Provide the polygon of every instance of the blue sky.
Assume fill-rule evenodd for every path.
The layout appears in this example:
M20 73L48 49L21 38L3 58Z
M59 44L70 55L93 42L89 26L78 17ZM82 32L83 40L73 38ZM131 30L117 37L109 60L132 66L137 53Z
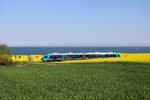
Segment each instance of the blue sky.
M10 46L150 46L150 0L0 0L0 43L6 43Z

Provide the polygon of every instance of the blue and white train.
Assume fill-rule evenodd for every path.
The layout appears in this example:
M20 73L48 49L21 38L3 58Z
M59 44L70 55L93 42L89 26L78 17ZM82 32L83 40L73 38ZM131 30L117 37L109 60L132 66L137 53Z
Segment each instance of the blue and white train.
M57 53L47 54L43 56L42 61L45 62L59 61L72 60L83 60L90 59L105 58L120 58L120 54L119 53L109 52L99 53L101 52L95 52L93 53Z

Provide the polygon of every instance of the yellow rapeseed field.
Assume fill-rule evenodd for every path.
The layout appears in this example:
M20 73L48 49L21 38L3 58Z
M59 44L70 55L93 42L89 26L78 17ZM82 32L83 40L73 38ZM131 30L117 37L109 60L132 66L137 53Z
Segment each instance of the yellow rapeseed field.
M68 61L56 62L54 63L71 63L86 62L150 62L150 53L120 53L120 56L122 57L118 58L99 58L95 59L79 60L72 60ZM31 58L33 61L37 61L38 62L42 60L40 59L44 56L42 55L15 55L17 56L13 55L12 58L13 61L20 61L18 62L30 61Z

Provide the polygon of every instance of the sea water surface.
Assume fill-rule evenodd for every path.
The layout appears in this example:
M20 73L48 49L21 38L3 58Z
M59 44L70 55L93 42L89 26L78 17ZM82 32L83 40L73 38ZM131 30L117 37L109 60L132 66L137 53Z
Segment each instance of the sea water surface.
M12 51L13 54L18 55L24 55L39 54L44 54L57 52L61 53L72 52L76 53L79 52L84 52L82 53L89 52L112 52L127 53L150 53L150 47L9 47Z

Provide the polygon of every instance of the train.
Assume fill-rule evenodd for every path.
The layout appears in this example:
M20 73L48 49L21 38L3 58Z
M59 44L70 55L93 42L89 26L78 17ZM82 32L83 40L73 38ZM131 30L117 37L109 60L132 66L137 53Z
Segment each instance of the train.
M99 52L85 53L74 53L70 52L68 53L57 53L45 54L42 58L41 60L44 62L47 62L60 61L75 60L83 60L90 59L105 58L120 58L120 54L119 53L111 52Z

